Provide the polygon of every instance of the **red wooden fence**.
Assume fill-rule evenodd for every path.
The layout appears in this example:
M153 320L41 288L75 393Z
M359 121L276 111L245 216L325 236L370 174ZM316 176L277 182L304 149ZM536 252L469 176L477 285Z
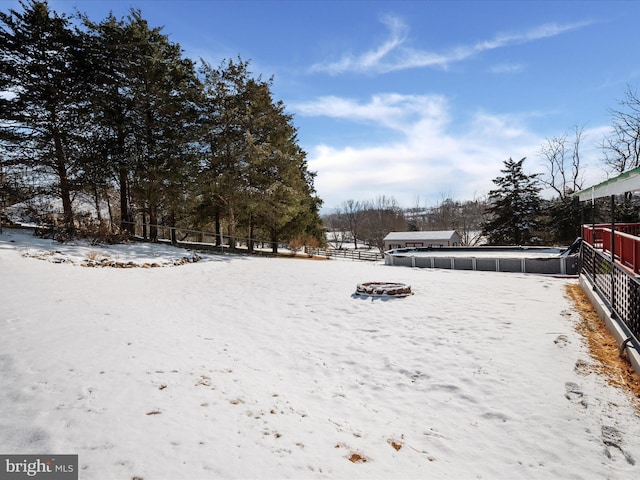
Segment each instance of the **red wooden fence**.
M615 229L613 237L614 246L613 250L615 258L621 265L633 271L634 274L640 274L640 224L623 223L619 224L615 224ZM595 248L599 249L610 254L612 250L611 224L599 224L595 225L582 225L583 239Z

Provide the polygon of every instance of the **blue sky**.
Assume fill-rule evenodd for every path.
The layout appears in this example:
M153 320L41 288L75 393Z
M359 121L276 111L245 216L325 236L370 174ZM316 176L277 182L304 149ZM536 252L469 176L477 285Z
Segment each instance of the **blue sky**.
M131 7L140 9L152 26L159 26L194 59L201 57L214 65L238 55L251 62L253 73L274 78L274 93L292 114L311 170L317 172L315 185L328 213L347 199L372 200L381 195L395 198L403 207L433 205L445 197L463 200L486 196L506 159L527 157L524 168L530 173L544 172L539 151L547 139L584 127L582 150L585 187L608 177L599 147L611 121L609 110L623 99L628 86L637 89L640 76L640 30L636 27L640 12L640 2L632 1L495 1L276 1L50 0L49 5L58 12L72 13L75 8L100 21L111 10L118 16L125 16ZM0 0L1 9L17 8L17 1Z

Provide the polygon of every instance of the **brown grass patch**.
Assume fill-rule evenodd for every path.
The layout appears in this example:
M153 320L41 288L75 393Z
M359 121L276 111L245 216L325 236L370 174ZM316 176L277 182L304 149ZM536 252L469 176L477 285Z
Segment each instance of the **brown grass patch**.
M352 452L346 457L350 462L355 463L365 463L369 461L370 461L370 459L363 455L357 452ZM342 443L337 443L334 448L338 449L343 448L350 449L348 446Z
M285 258L301 260L324 261L332 260L325 256L310 256L306 254L298 254L292 255L288 253L279 253L277 254L278 258Z
M365 463L367 462L367 458L360 455L361 454L356 453L352 453L350 457L347 459L353 463Z
M395 441L390 439L388 442L396 451L398 451L403 447L402 443L399 443Z
M587 365L579 360L575 367L578 373L586 374L594 372L605 377L608 383L613 386L624 390L633 396L636 410L640 412L640 379L625 356L620 355L619 346L614 338L596 312L585 293L579 285L566 285L567 294L572 301L575 308L580 315L580 320L576 326L576 330L583 336L588 347L590 355L595 362L591 365Z

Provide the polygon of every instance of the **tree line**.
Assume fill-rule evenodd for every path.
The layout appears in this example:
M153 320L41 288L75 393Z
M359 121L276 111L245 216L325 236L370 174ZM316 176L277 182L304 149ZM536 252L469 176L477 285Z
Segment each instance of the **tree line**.
M108 17L97 22L80 13L70 17L51 10L46 1L21 1L22 11L0 12L0 191L3 201L12 203L41 194L55 195L62 203L62 224L71 231L79 226L73 200L79 192L92 196L99 216L103 202L108 205L108 219L101 219L111 230L130 231L135 222L150 226L144 235L156 240L156 225L215 231L219 242L224 231L234 246L236 237L257 238L276 244L287 241L324 243L322 219L334 242L346 245L345 230L356 246L355 238L380 247L387 232L397 230L458 230L467 246L482 240L490 243L545 244L571 242L578 234L582 221L605 219L604 206L580 205L573 194L583 188L580 149L583 129L548 139L539 152L547 171L543 174L525 175L522 161L507 160L488 197L461 202L445 197L434 207L400 208L395 199L383 196L367 201L346 200L335 212L320 219L319 210L322 203L313 187L315 174L307 169L306 154L298 145L297 130L283 103L273 98L273 80L252 74L249 62L240 58L224 60L217 66L185 57L179 45L169 40L159 27L151 27L137 9L124 18ZM640 97L629 87L623 100L611 111L612 129L601 145L606 166L616 174L640 166ZM616 209L616 219L636 221L639 214L635 199L624 198ZM549 188L556 195L550 200L540 199L541 186Z
M455 230L461 235L461 246L494 245L568 245L581 235L580 226L585 223L606 223L610 221L611 207L608 199L598 199L593 203L580 203L575 193L583 188L575 176L568 182L568 172L556 176L554 185L551 176L543 177L540 173L528 174L524 171L525 157L517 161L509 158L493 182L496 186L487 196L465 201L454 200L444 195L433 207L417 206L405 209L400 207L393 197L381 196L371 201L357 201L352 199L345 201L330 214L323 216L329 242L337 248L384 248L384 237L391 231ZM637 222L640 214L640 204L636 198L626 196L615 201L615 218L616 222ZM556 191L557 195L549 199L542 198L540 192L545 185L551 188L563 186Z
M417 206L409 208L402 208L394 197L382 195L374 199L362 201L351 199L345 201L331 213L323 216L328 241L334 248L377 248L382 252L384 248L384 238L389 232L401 231L456 230L461 236L461 244L467 246L474 246L482 241L481 232L482 224L486 217L486 210L489 204L486 199L476 199L468 201L458 201L445 196L434 207Z
M531 174L524 173L525 157L517 161L510 158L504 161L500 174L492 180L495 186L487 196L468 201L458 201L445 196L432 208L417 206L402 210L393 198L381 197L374 201L346 200L331 214L324 217L332 241L341 246L345 244L343 232L347 232L351 242L355 245L354 237L382 250L383 244L377 232L432 230L456 230L461 236L463 245L471 246L483 243L490 245L567 245L581 235L580 226L585 223L608 223L611 219L611 207L609 199L597 199L591 203L580 203L575 193L584 188L584 166L581 160L581 150L584 128L576 125L572 130L545 140L538 153L545 171ZM624 97L615 108L609 109L611 128L600 144L604 166L615 175L640 167L640 96L628 86ZM640 215L640 202L637 196L626 195L615 199L613 219L617 222L638 222ZM539 194L545 187L554 195L546 200ZM386 225L377 224L373 219L386 219Z
M62 203L62 223L69 231L79 227L72 200L80 191L93 196L95 203L108 202L109 228L131 231L136 221L149 225L148 237L157 240L157 225L206 230L227 234L233 247L237 236L269 240L274 246L295 236L324 237L318 210L322 203L313 187L315 174L308 169L305 151L298 145L297 130L283 103L272 96L273 78L266 80L251 73L250 63L239 58L224 60L217 66L185 57L179 44L171 41L161 28L149 25L139 10L132 9L125 19L112 16L96 22L80 12L70 17L52 11L46 1L21 1L22 11L0 12L0 131L1 163L4 194L11 202L39 194L55 195Z
M581 161L581 146L584 128L577 126L572 131L548 139L538 151L547 172L526 175L523 168L524 158L519 161L506 160L500 175L492 181L498 187L489 192L488 220L483 223L482 233L489 244L514 244L533 245L567 243L581 235L580 225L587 223L607 223L612 220L610 199L603 198L581 204L575 194L584 188L583 176L584 166ZM609 109L611 128L600 144L604 166L615 175L640 167L640 98L632 87L628 86L623 100L618 102L618 107ZM617 222L638 222L640 215L640 202L637 196L625 195L614 198L613 220ZM555 194L550 200L541 199L539 192L545 186Z

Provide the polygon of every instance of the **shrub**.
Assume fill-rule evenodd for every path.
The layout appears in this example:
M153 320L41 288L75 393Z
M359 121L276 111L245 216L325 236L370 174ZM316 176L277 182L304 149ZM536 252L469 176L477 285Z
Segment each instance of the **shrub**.
M289 242L288 246L290 251L292 255L294 255L305 246L305 238L302 236L298 235L290 239Z
M102 243L113 244L126 242L129 238L127 232L122 232L118 227L106 222L99 222L88 220L81 222L75 232L77 237L89 239L93 245Z

